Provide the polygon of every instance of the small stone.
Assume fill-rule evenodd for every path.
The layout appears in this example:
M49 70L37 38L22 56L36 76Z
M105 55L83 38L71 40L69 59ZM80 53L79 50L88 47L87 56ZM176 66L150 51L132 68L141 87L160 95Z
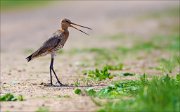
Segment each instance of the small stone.
M42 83L41 81L40 85L44 85L43 81Z
M22 72L22 70L17 70L18 72Z
M43 108L45 105L46 104L42 104Z
M11 105L10 108L14 108L14 105Z

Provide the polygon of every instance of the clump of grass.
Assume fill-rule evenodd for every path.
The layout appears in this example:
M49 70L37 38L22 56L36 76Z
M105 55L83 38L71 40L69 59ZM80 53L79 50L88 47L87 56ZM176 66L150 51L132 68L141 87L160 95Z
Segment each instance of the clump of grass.
M116 65L107 65L103 67L105 67L110 70L122 70L123 68L123 64L120 64Z
M164 58L160 60L160 64L161 63L159 67L156 67L156 69L161 71L165 74L169 74L172 73L172 72L176 67L180 65L180 57L179 56L175 56L169 59L164 59Z
M78 88L74 90L74 93L80 95L82 93L81 89L78 89Z
M35 111L38 112L49 112L49 109L46 107L40 107Z
M22 95L16 96L12 95L14 94L8 93L7 94L0 96L0 101L24 101L24 99Z
M114 77L109 73L108 68L109 67L103 67L103 69L101 70L98 69L86 71L86 73L85 73L88 77L88 78L96 81L100 81L108 79L112 79Z
M140 86L139 90L137 91L136 92L137 95L133 98L125 99L127 100L123 99L122 98L115 102L110 101L104 105L102 109L99 110L99 112L122 111L133 111L156 112L160 112L171 111L178 112L180 109L180 105L179 107L180 101L180 94L179 96L180 90L180 81L176 78L177 79L170 78L168 75L163 77L157 78L159 77L154 77L153 79L148 81L149 82L144 85ZM179 77L178 75L175 77Z

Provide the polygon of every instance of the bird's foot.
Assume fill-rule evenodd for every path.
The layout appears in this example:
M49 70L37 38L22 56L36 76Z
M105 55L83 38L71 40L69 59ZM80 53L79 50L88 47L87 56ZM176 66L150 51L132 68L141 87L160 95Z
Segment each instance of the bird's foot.
M68 86L65 84L60 83L62 82L56 82L61 86Z

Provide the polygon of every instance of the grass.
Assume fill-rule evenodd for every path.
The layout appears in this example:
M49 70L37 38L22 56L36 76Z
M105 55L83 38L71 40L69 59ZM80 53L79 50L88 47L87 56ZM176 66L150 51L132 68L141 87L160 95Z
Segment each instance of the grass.
M113 77L109 72L109 66L106 66L102 68L102 70L97 69L93 70L86 71L84 74L88 76L88 78L96 81L100 81L108 79L112 79Z
M146 74L145 76L145 74L141 76L139 80L128 80L115 82L115 83L103 88L99 90L96 90L92 88L90 88L83 90L78 89L79 93L77 94L85 94L91 97L92 97L93 101L97 103L102 108L97 111L100 112L124 112L128 111L145 112L165 112L169 111L174 112L179 112L180 110L180 94L179 96L180 90L180 76L178 73L175 78L169 77L168 75L160 77L153 77L152 79L148 79ZM99 100L102 99L110 99L106 101L108 102L103 103L99 101L95 101L93 97L100 98Z
M35 111L38 112L49 112L49 109L46 107L40 107Z
M24 101L24 99L22 95L14 96L13 94L9 93L5 94L0 96L0 101Z
M180 66L180 56L173 56L172 58L168 59L162 58L160 61L160 66L156 67L156 69L162 71L163 74L168 74L172 73L174 69Z
M74 93L80 95L82 91L80 90L82 89L78 89L78 88L74 90Z
M65 52L71 55L69 56L75 56L83 54L89 54L93 57L92 58L84 60L85 64L87 65L100 66L105 64L110 65L108 64L114 65L118 65L116 64L122 63L122 61L127 59L130 58L136 59L138 56L138 54L147 54L152 53L156 51L159 51L168 53L177 54L180 50L180 38L179 33L175 32L172 33L167 35L160 34L156 34L149 39L146 40L146 41L139 37L134 40L131 46L121 45L117 45L111 48L86 48L78 49L74 48L69 51ZM88 63L92 63L93 64L88 64ZM119 34L119 36L121 36L121 34ZM118 37L118 35L115 36L116 37ZM120 40L121 38L119 37L119 38ZM129 36L128 39L130 38ZM110 36L109 38L111 38Z
M31 8L42 6L47 4L51 1L43 0L2 0L0 1L1 5L1 10L4 11L8 11L6 10L10 11L11 9L11 11L15 9L18 9Z
M148 112L167 112L165 111L172 112L176 112L180 111L180 94L179 96L180 90L180 83L178 79L177 78L175 79L171 78L167 75L168 76L160 77L162 78L155 77L151 80L149 80L147 84L140 86L139 90L137 91L136 92L137 95L133 98L127 99L120 99L116 102L111 102L111 101L105 104L102 109L99 110L99 112L103 112L122 111L132 111L141 112L139 111Z
M105 68L107 68L109 70L122 70L123 68L123 64L121 62L120 64L114 65L106 65Z

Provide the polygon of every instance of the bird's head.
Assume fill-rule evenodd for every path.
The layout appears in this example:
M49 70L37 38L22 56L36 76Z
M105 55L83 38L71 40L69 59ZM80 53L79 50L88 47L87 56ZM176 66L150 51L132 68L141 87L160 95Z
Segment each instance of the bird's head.
M66 19L63 19L61 22L61 26L63 30L64 28L64 30L68 28L69 27L71 27L79 31L82 31L80 32L87 34L85 35L89 35L87 33L79 29L72 25L80 26L78 27L86 28L90 30L93 30L91 28L77 24L76 24L72 22L68 19L64 18Z

